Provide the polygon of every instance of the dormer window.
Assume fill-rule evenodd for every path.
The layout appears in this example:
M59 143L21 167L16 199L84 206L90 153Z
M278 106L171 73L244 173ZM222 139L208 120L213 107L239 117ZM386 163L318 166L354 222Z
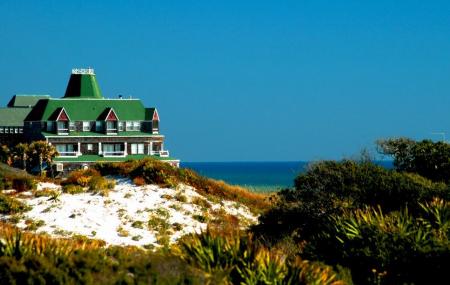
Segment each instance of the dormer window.
M60 134L68 134L69 130L69 125L67 121L58 121L57 124L57 133Z
M106 127L106 134L117 134L118 130L118 118L113 108L107 108L104 114L106 114L104 118Z
M158 134L159 132L159 117L158 113L155 108L152 119L152 133L154 134Z
M70 119L64 108L60 108L62 109L57 110L56 122L56 126L57 134L62 135L67 135L69 132L69 128L71 128ZM74 124L73 127L74 129Z

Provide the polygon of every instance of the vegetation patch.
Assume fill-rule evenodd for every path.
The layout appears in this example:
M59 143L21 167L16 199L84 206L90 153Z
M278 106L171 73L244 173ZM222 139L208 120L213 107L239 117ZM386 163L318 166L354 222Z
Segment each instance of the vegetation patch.
M13 214L22 213L26 211L30 210L30 207L26 205L26 204L15 198L11 196L10 196L0 193L0 214L4 214L8 215Z

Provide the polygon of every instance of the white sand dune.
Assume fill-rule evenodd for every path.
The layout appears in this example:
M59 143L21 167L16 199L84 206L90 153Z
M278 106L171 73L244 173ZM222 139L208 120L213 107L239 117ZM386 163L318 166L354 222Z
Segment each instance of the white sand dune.
M222 210L239 218L245 224L255 223L258 219L246 207L231 201L224 201L217 203L208 201L211 207L205 208L191 202L206 198L197 193L194 188L184 185L179 185L176 189L159 187L155 185L137 186L127 179L117 179L115 188L106 197L91 193L73 194L62 193L58 198L53 200L48 197L35 197L29 193L29 197L20 198L33 208L21 216L17 226L26 227L25 220L43 221L43 225L37 229L37 233L47 233L53 236L66 236L81 235L91 238L100 239L111 245L135 245L139 246L148 245L158 246L157 237L159 232L147 224L157 216L171 228L169 232L170 242L174 242L183 235L204 230L206 225L198 216L213 215L212 211ZM51 183L40 183L37 190L52 189L60 191L61 187ZM176 199L177 196L185 196L186 200L182 199ZM1 218L8 219L8 215Z

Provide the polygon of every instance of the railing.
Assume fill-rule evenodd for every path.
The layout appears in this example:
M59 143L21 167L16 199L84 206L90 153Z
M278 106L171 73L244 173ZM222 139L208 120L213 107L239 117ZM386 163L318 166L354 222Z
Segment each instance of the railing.
M65 152L58 152L59 154L59 156L70 157L76 157L78 156L78 152L76 151L67 151Z
M69 129L65 128L64 129L60 128L58 129L57 130L57 134L60 135L68 135L69 133Z
M158 151L152 151L151 150L150 155L154 155L162 157L168 157L169 155L169 151L165 150L162 150Z
M125 151L103 151L102 153L103 157L110 157L125 156Z
M106 129L106 133L109 134L117 134L118 130L116 129Z

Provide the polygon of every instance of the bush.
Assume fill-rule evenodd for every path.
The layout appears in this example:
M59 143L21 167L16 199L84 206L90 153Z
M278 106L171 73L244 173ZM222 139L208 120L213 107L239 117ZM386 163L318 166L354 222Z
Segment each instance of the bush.
M13 214L24 212L30 210L30 207L25 204L22 202L12 197L10 197L4 194L0 193L0 214L4 214L8 215Z
M315 256L347 266L351 268L355 282L359 284L374 283L379 282L389 284L437 284L446 279L448 267L444 265L450 260L450 243L448 239L450 232L450 203L437 200L431 203L422 205L421 217L417 218L411 215L407 209L386 214L380 209L372 208L360 209L346 212L342 215L331 217L330 224L323 234L316 236L308 246Z
M203 270L211 275L213 280L217 283L246 284L344 284L339 278L337 273L330 267L322 264L311 262L297 258L292 260L287 258L283 253L271 251L260 244L254 241L251 235L241 235L235 231L225 236L221 236L209 231L199 235L194 235L184 239L181 244L182 256L188 263Z
M145 179L143 177L137 176L139 177L135 177L133 180L133 183L137 186L141 186L145 185Z
M83 187L79 185L67 184L62 187L62 191L65 193L71 194L75 194L84 193L85 191Z
M88 186L89 184L89 190L92 191L97 192L109 190L113 189L115 186L115 181L111 180L109 180L101 176L92 176L90 180Z
M442 183L435 183L416 174L401 173L386 169L369 162L357 162L345 160L341 162L327 161L314 164L304 173L299 175L295 180L295 189L286 189L278 193L278 200L273 208L260 216L260 224L255 230L265 235L280 238L287 234L296 236L301 239L308 239L312 236L320 233L325 226L329 223L328 218L335 215L339 215L346 209L355 209L367 206L379 206L386 212L400 210L406 206L413 212L420 210L420 203L431 201L436 197L447 198L449 194L447 186Z
M36 183L33 178L27 177L17 177L12 179L12 187L19 192L25 191L32 190L36 189Z
M415 141L405 138L393 138L395 139L379 140L377 142L378 148L381 153L392 156L394 159L394 165L397 170L416 173L434 181L448 183L450 180L450 144L443 142L432 142L431 140Z

